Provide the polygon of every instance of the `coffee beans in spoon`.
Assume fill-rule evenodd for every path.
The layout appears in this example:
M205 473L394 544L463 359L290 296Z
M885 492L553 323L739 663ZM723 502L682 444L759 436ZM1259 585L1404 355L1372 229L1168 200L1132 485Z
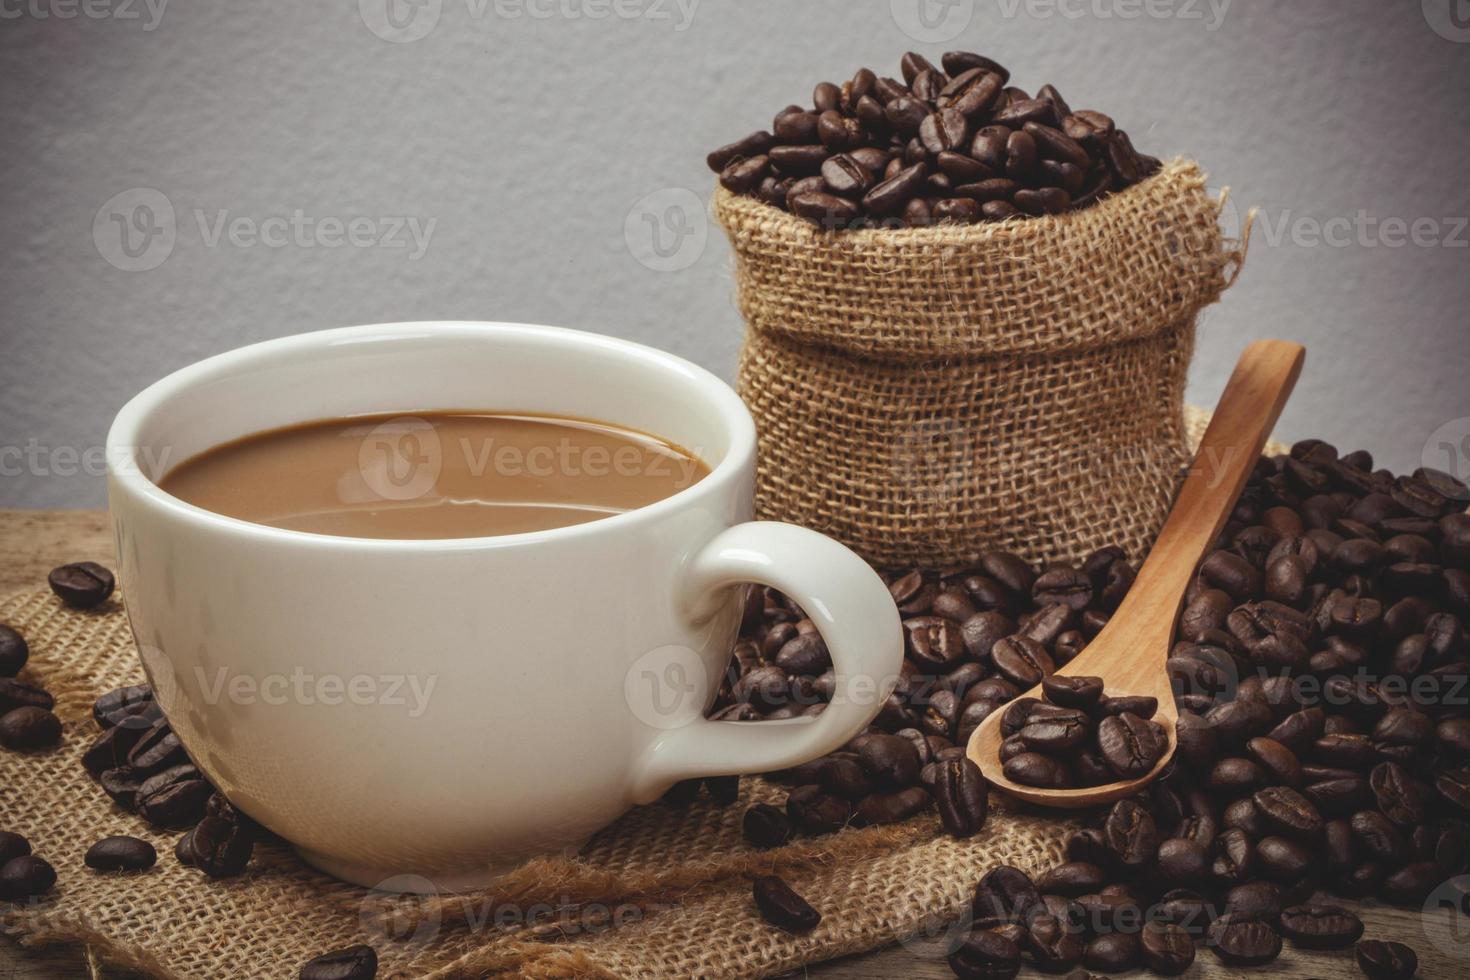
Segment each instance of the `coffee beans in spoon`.
M1085 787L1138 778L1152 771L1167 749L1167 733L1152 717L1158 706L1154 697L1104 697L1101 677L1051 675L1041 680L1044 699L1025 698L1012 702L1001 719L1004 738L1000 751L1006 776L1019 784L1057 788Z
M707 163L729 192L758 199L829 230L996 221L1046 216L1086 207L1151 175L1160 167L1159 160L1140 154L1108 115L1089 109L1076 110L1049 84L1032 94L1010 84L1010 72L991 58L958 50L944 55L938 67L912 51L901 58L900 78L879 76L868 68L859 69L848 82L818 82L808 106L790 105L778 112L770 125L708 154Z

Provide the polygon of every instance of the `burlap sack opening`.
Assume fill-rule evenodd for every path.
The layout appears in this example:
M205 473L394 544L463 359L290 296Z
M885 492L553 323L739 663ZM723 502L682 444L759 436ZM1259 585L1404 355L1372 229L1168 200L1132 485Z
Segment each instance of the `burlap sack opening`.
M714 208L734 247L738 304L748 324L737 386L756 419L760 441L756 502L758 517L796 522L836 537L879 566L943 566L969 562L989 547L1013 550L1036 562L1076 559L1107 542L1141 555L1161 524L1186 456L1182 399L1198 315L1230 285L1244 258L1243 245L1225 240L1218 222L1226 197L1212 198L1197 164L1177 159L1142 183L1075 214L1001 224L829 233L754 199L717 191Z
M0 618L27 636L33 657L20 678L51 690L66 731L61 748L36 755L0 751L0 828L25 834L59 872L59 887L42 901L20 906L0 903L0 928L32 944L85 944L94 959L170 980L242 977L291 980L306 960L329 949L369 941L381 956L380 977L478 977L757 978L784 973L808 963L872 949L903 939L914 956L942 958L950 926L961 914L981 873L1002 862L1036 872L1057 863L1070 824L1054 814L1022 813L997 806L984 830L972 840L957 841L942 833L933 814L891 827L848 830L770 851L753 850L741 835L741 817L750 802L782 802L786 790L759 779L744 779L740 803L723 809L703 800L684 810L657 805L637 809L598 835L577 858L533 860L481 893L420 898L390 896L343 884L309 869L281 842L262 843L244 877L215 882L178 864L171 851L179 835L152 831L141 819L117 809L85 773L79 759L95 733L90 704L103 691L145 679L118 599L91 614L66 609L47 591L0 599ZM791 937L760 922L750 898L750 873L785 875L825 916L817 931ZM161 854L158 867L142 875L103 875L84 868L82 857L91 843L113 833L149 839ZM1197 443L1204 417L1191 413L1188 438Z

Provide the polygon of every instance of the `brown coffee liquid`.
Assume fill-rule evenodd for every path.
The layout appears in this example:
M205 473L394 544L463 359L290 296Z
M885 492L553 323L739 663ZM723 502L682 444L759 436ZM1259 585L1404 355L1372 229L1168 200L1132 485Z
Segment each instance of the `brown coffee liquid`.
M406 539L479 537L549 529L588 522L652 504L696 483L710 471L697 456L662 439L602 422L524 414L444 412L331 419L255 434L207 451L178 465L159 482L163 490L187 502L219 514L273 527L337 536Z

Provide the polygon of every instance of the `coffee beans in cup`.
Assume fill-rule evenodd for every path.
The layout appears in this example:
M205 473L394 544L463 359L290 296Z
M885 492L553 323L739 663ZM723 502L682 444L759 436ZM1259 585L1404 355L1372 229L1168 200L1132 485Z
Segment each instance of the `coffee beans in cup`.
M912 51L901 58L900 78L882 77L864 67L844 83L818 82L808 106L791 104L777 113L769 130L759 130L709 153L707 163L730 193L754 197L829 230L875 227L915 227L945 223L966 224L1047 216L1084 208L1155 173L1160 161L1136 152L1129 137L1108 115L1089 109L1075 110L1051 84L1033 93L1012 85L1009 70L985 56L959 51L944 54L939 67Z

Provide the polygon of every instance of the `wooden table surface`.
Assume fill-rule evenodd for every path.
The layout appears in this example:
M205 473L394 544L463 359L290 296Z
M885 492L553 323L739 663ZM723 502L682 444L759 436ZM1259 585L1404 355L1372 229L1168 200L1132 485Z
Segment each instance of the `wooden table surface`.
M0 511L0 594L42 587L48 570L68 561L91 560L114 566L113 536L104 511ZM1432 915L1383 907L1359 908L1370 938L1392 939L1413 945L1421 959L1420 977L1447 980L1470 977L1470 919L1455 919L1447 909ZM825 980L888 980L894 978L941 980L954 977L943 961L940 941L919 939L868 955L840 959L808 968L803 974ZM13 939L0 937L0 980L92 980L83 951L73 949L23 950ZM1349 951L1336 953L1303 953L1288 946L1278 962L1254 972L1274 977L1329 980L1361 978ZM1224 968L1211 953L1203 950L1186 977L1221 980L1243 971ZM123 975L109 969L94 976L122 980ZM1027 968L1023 977L1042 976ZM1146 977L1142 970L1128 975Z

